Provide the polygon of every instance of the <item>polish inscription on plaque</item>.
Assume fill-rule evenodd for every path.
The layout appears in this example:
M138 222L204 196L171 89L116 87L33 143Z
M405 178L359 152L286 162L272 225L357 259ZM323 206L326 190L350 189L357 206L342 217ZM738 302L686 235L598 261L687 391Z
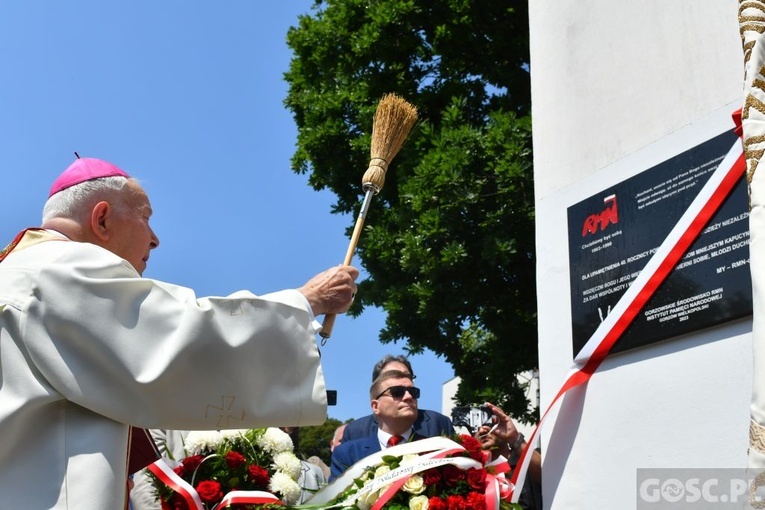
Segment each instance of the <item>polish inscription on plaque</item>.
M737 140L733 132L725 132L568 208L568 218L573 344L575 355L582 348L648 262ZM752 301L749 252L748 200L746 182L742 179L680 261L614 346L612 353L627 350L752 314Z

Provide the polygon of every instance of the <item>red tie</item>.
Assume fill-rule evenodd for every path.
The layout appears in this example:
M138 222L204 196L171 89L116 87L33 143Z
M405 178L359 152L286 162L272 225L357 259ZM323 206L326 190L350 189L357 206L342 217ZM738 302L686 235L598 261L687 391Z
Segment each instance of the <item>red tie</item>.
M403 441L405 439L401 436L397 435L395 436L391 436L388 441L386 446L391 447L397 445Z

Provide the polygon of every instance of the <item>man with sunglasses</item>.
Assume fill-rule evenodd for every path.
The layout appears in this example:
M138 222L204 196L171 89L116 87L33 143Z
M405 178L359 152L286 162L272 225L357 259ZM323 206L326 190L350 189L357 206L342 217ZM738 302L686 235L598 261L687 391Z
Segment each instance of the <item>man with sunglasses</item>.
M371 409L379 425L377 433L366 437L343 442L335 448L332 454L330 470L330 482L337 478L348 468L360 460L387 447L403 442L421 439L425 437L415 433L412 427L418 415L417 399L420 395L420 389L414 386L411 376L408 372L394 370L384 372L374 381L370 389Z
M413 426L415 432L424 437L451 436L455 433L454 427L450 418L436 411L424 409L418 409L418 414ZM376 434L379 427L375 414L370 414L357 419L347 424L342 434L342 441L348 441ZM372 372L372 379L373 383L383 372L396 370L407 373L414 382L416 377L409 359L403 355L392 355L388 354L376 363Z

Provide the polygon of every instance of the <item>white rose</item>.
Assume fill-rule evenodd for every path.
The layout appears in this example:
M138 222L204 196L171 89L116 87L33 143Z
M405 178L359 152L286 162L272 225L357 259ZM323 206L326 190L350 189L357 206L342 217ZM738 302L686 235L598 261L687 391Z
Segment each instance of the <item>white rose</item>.
M361 510L369 510L374 504L380 496L380 491L372 491L361 495L360 497L356 499L356 506Z
M400 463L401 466L418 463L420 456L417 454L407 454L402 456Z
M412 494L421 494L425 489L424 481L422 477L418 474L414 474L406 481L402 488L405 492Z
M385 464L378 466L375 470L374 474L374 478L378 478L391 471L390 466L389 466Z
M429 500L427 496L421 495L411 497L409 501L409 506L410 510L428 510L429 504Z

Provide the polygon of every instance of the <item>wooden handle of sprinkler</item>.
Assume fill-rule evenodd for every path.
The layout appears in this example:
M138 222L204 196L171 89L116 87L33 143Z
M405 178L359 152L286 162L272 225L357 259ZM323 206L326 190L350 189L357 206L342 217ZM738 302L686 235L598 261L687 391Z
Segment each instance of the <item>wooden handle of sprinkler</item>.
M343 265L350 266L361 233L372 196L378 193L383 187L388 166L388 160L378 157L372 156L369 166L362 179L362 186L365 192L365 196L361 208L359 215L357 218ZM325 342L330 337L334 326L336 314L326 314L322 325L322 329L319 334ZM391 159L395 153L388 158Z
M356 222L352 236L343 264L345 266L350 266L362 229L364 223L364 219L361 215ZM322 328L319 334L324 340L331 336L337 314L326 314L322 326Z

